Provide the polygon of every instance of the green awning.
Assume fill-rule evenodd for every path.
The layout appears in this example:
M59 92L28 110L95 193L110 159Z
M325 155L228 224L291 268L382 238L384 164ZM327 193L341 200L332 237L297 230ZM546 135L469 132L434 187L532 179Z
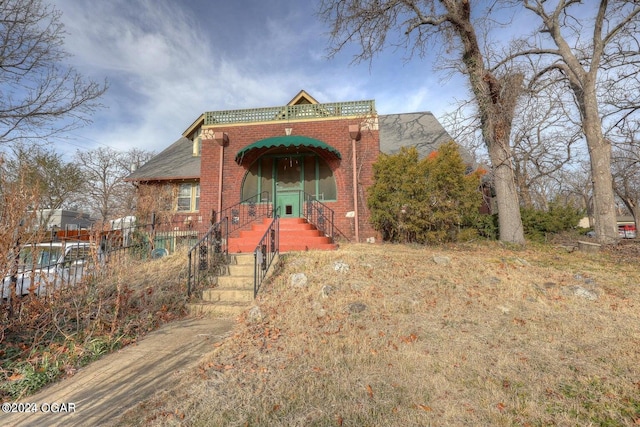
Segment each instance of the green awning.
M241 164L244 156L249 152L255 149L282 147L303 147L321 149L332 153L339 159L341 159L341 155L339 151L327 144L319 140L302 136L293 135L291 136L282 136L267 138L253 143L241 149L236 155L235 159L236 163Z

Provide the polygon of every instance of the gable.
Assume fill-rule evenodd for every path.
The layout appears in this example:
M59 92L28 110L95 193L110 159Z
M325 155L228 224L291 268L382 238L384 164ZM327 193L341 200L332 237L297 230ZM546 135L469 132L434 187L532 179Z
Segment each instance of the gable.
M318 104L318 101L310 95L305 91L301 90L286 106L299 105Z

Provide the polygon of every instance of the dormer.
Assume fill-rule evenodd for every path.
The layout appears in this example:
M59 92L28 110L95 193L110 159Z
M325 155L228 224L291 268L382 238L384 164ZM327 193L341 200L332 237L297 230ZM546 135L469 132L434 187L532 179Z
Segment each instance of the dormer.
M199 118L194 121L192 125L183 132L182 136L192 141L192 155L195 157L200 156L202 148L201 145L202 137L201 139L202 126L204 123L204 113Z

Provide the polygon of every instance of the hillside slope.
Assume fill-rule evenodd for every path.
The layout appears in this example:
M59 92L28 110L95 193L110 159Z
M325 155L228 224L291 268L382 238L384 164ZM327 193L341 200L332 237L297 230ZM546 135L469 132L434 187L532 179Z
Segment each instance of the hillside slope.
M627 257L623 263L611 252L590 254L543 246L516 251L493 243L432 248L395 245L347 245L334 252L307 252L288 255L279 274L262 289L253 309L238 318L234 333L201 362L199 368L182 378L171 392L161 394L124 415L118 425L322 426L513 425L634 425L640 423L640 276L637 258Z

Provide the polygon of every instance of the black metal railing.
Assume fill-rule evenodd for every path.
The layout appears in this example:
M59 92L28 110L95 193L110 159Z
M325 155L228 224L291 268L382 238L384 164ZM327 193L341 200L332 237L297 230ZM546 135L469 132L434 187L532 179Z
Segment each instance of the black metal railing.
M273 210L269 191L264 191L260 193L245 199L236 204L222 210L217 216L218 219L227 217L229 220L229 234L259 219L272 216Z
M203 237L191 247L188 253L188 270L187 293L190 298L193 294L200 291L204 283L208 282L214 278L224 274L229 263L228 249L227 245L229 233L228 226L228 218L225 217L213 225Z
M331 238L332 242L335 235L334 211L326 205L318 200L312 195L305 192L301 192L301 198L303 202L303 207L302 211L305 218L326 236Z
M269 270L273 261L279 252L279 211L276 209L273 219L256 247L254 254L254 298L255 298Z

